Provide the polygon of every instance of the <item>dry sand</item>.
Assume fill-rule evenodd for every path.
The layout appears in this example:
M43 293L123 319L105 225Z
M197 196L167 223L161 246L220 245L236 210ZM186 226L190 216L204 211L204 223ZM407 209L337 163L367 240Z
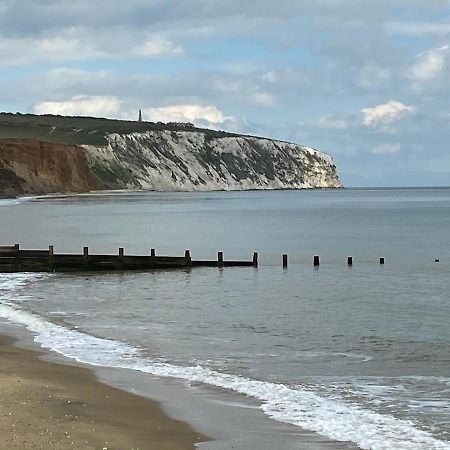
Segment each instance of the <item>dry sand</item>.
M164 450L193 449L195 443L207 440L205 436L195 432L188 424L169 418L162 410L158 403L108 386L97 381L93 372L84 368L52 363L39 359L39 353L14 346L14 340L6 336L0 336L0 450L52 449L115 450Z

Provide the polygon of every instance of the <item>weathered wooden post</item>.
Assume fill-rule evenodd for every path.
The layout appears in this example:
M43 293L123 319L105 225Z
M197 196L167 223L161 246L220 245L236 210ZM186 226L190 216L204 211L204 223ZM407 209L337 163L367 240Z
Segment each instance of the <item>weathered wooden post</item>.
M315 255L313 261L314 268L315 267L319 267L320 265L320 257L317 255Z
M282 257L282 261L283 269L287 269L288 265L288 256L287 254L283 254Z
M153 247L150 251L151 263L151 267L154 268L155 268L156 264L156 252L154 248Z
M218 267L223 267L223 252L218 252Z
M88 247L83 247L83 258L84 264L86 264L87 265L89 261L89 251Z
M384 265L385 263L385 259L384 257L380 257L379 261L380 265Z
M15 244L14 260L15 270L18 271L19 271L20 263L20 246L19 244Z
M353 264L353 258L354 257L350 256L347 258L347 262L348 266L352 266Z
M191 257L190 250L185 250L185 257L186 263L186 267L192 267L192 261Z
M49 246L48 255L49 272L54 272L54 246L52 245Z
M253 255L253 265L254 267L258 267L258 259L259 257L258 252L254 252Z
M118 267L121 268L123 267L124 261L124 248L119 248L118 251Z

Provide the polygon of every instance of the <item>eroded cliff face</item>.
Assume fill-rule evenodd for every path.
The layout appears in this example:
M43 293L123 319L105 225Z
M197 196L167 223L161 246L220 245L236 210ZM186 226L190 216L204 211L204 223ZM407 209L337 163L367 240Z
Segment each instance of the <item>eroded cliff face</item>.
M87 163L84 149L78 146L45 143L32 140L12 140L0 140L0 196L14 196L22 194L41 194L59 192L84 192L103 187L102 183L95 179Z
M44 143L36 140L0 139L0 196L13 196L23 194L38 194L60 192L85 192L96 189L137 189L163 191L278 189L325 188L342 187L331 157L308 147L284 142L246 136L225 135L207 130L154 130L124 134L105 134L104 139L105 145L71 145Z
M212 137L204 133L195 131L170 131L166 130L127 134L111 134L107 136L107 146L84 146L89 165L95 175L111 188L129 188L162 191L226 190L263 189L336 188L342 186L331 157L313 149L299 145L266 139L242 136Z

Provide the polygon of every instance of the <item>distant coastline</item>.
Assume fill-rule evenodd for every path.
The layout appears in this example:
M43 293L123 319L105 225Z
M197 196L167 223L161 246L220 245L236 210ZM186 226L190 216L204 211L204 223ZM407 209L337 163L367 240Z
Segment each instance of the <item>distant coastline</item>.
M306 146L281 141L171 124L121 121L83 117L16 115L2 113L0 117L0 196L37 195L56 192L69 193L80 193L101 190L187 191L301 189L328 188L341 188L342 184L331 156Z

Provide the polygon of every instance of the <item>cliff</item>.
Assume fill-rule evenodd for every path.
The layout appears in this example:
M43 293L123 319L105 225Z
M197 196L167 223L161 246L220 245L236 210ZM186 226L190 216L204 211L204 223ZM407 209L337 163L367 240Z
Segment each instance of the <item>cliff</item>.
M41 116L0 113L0 196L57 192L84 192L96 189L136 189L164 191L271 189L338 188L341 184L331 157L314 149L300 145L257 137L241 135L174 124L122 121L83 117Z
M134 133L125 135L111 134L107 136L107 146L85 146L88 162L94 174L111 188L128 188L165 191L224 190L270 189L330 188L341 187L340 181L336 173L336 169L330 156L304 146L248 136L236 136L214 137L198 131L150 131L142 133Z
M86 192L103 186L100 181L94 179L88 165L84 150L77 146L43 143L32 140L0 140L0 196L15 196L21 194L40 194L58 192Z

